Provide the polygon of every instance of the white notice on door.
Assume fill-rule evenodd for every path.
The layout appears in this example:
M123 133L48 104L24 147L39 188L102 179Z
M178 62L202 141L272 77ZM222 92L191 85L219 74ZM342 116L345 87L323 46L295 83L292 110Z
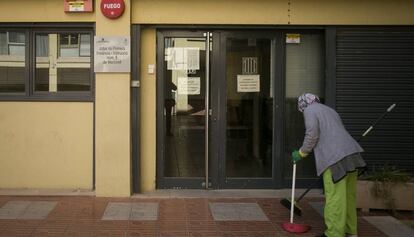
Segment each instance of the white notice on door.
M260 75L237 75L237 92L260 92Z
M200 77L178 77L178 80L177 93L183 95L199 95L200 93Z

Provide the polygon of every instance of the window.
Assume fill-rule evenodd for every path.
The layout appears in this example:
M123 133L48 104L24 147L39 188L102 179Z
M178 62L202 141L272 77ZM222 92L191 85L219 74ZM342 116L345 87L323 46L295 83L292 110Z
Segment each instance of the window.
M25 79L26 57L25 53L26 41L26 36L25 32L11 31L0 31L0 93L25 93Z
M68 99L92 99L93 72L91 66L92 60L91 55L93 30L68 28L67 30L61 27L58 29L47 29L39 26L21 30L16 30L0 29L0 99L16 98L23 99L57 99L61 98Z
M36 33L36 59L35 78L35 91L44 92L78 91L89 91L91 86L91 69L90 46L90 40L91 38L89 34L63 33ZM83 47L83 49L88 49L88 54L83 50L83 57L81 53ZM83 37L83 41L78 40Z

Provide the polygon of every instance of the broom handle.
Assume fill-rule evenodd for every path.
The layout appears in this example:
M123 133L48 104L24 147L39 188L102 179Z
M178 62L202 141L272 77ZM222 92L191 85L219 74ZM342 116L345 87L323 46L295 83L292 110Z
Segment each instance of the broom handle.
M301 195L296 201L297 202L299 202L310 190L315 188L318 183L320 182L321 178L319 178L315 180L308 189L304 191Z
M293 223L294 204L294 198L295 188L296 172L296 164L293 164L292 181L292 189L291 198L292 202L291 200L290 218L290 223Z
M358 142L364 137L373 129L376 124L384 118L386 114L393 110L396 105L396 103L395 103L390 106L389 107L373 124L363 133L361 137L357 140Z
M384 113L369 127L357 141L358 142L360 142L362 139L364 137L373 129L376 124L384 118L386 114L392 111L396 105L396 103L390 105ZM320 178L316 180L315 180L308 189L303 192L300 197L295 201L298 202L312 189L318 184L321 178ZM358 176L362 175L366 169L363 170L363 171L358 174ZM292 202L294 202L294 200L292 197Z

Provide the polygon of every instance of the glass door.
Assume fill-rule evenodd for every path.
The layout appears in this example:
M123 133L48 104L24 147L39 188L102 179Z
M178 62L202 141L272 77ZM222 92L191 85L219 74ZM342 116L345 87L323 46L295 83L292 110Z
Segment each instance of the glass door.
M212 44L209 32L174 31L172 32L158 32L158 41L158 65L162 65L158 82L158 100L157 151L157 188L208 188L209 180L209 148L208 143L209 139L209 97L210 51Z
M275 48L276 38L273 34L264 32L224 32L221 37L221 50L223 54L221 66L223 65L221 85L218 87L220 91L222 100L220 106L225 113L220 120L222 127L222 147L219 159L221 169L219 171L220 180L219 185L223 188L266 188L275 187L273 153L273 133L275 125L274 121L273 108L275 97L274 76Z
M159 31L158 36L158 56L157 99L157 188L211 188L215 189L228 188L275 188L275 166L273 153L275 120L274 115L275 88L274 83L276 39L275 34L263 32L244 32L222 31L209 32L187 31Z

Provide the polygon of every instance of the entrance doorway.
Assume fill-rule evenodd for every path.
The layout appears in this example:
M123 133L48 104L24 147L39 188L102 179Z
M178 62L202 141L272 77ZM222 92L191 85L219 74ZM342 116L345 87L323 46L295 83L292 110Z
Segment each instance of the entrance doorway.
M285 178L283 171L290 155L285 152L284 127L285 89L283 80L284 76L284 34L279 31L179 31L159 30L157 36L157 188L185 188L208 189L243 188L277 188L283 186Z
M173 32L160 32L158 36L159 44L158 49L162 52L162 73L159 77L160 106L158 110L161 114L158 129L158 149L157 182L159 188L217 188L265 186L272 186L273 161L272 156L273 128L273 116L272 109L274 103L271 66L275 36L269 33L211 32Z

